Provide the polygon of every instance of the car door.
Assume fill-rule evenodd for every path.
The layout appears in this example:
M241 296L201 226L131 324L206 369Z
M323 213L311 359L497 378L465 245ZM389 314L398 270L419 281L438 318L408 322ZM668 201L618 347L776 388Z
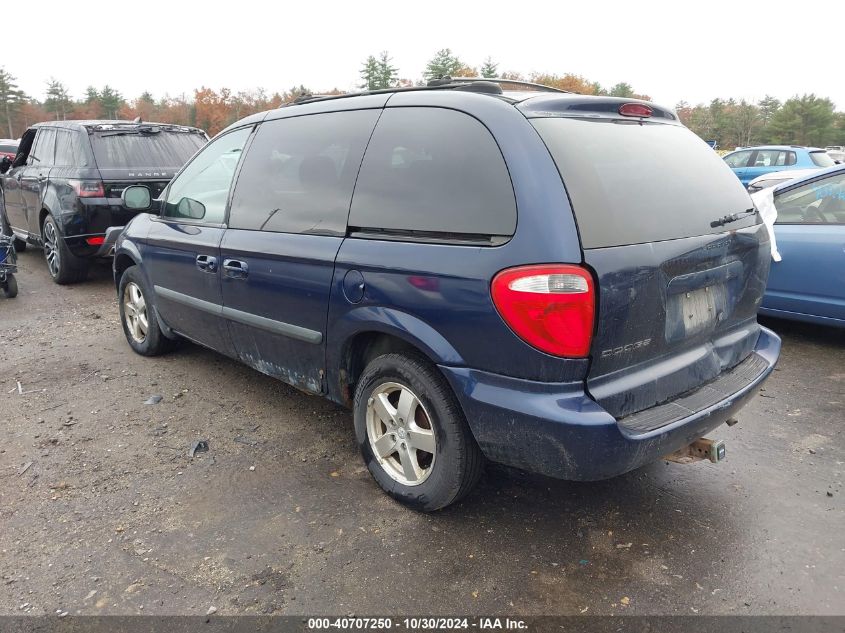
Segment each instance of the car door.
M29 157L33 150L39 132L38 128L31 128L24 133L20 142L18 153L11 167L3 177L3 190L6 218L12 228L22 235L29 232L29 227L26 217L26 209L21 192L22 181L30 168Z
M40 213L43 207L42 203L50 172L54 163L56 138L56 129L48 127L42 127L39 132L35 145L27 160L27 169L23 172L20 182L20 191L26 219L27 229L31 234L40 235Z
M748 182L750 182L751 178L747 178L746 174L747 166L753 152L750 150L740 150L732 153L724 157L724 160L737 176L743 184L747 186Z
M269 120L260 125L248 149L234 189L229 219L221 247L223 312L239 359L257 369L308 391L323 392L326 322L335 258L346 232L346 223L354 185L367 142L381 110L357 110Z
M774 198L778 214L775 230L778 248L783 261L772 263L763 308L825 318L845 320L845 171L823 178L778 192Z
M144 256L145 267L156 297L156 308L167 326L188 339L233 356L227 328L223 320L220 285L220 244L224 231L224 220L234 173L252 128L246 126L227 133L208 144L174 179L165 192L160 214L153 221L147 238Z

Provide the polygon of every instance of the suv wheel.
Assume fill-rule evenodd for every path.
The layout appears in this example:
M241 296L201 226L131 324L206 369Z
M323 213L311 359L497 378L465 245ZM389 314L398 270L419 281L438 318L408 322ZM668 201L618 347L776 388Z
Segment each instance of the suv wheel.
M151 294L140 271L137 266L130 266L122 275L119 286L119 312L125 335L128 343L136 353L146 356L156 356L168 351L172 346L172 341L165 337L159 325L158 319L151 300Z
M43 250L50 274L54 282L61 285L83 281L87 277L88 265L86 261L74 256L67 247L63 238L53 217L49 215L45 218L42 228Z
M460 499L472 489L480 476L483 459L457 401L448 384L433 365L419 355L387 354L374 359L366 368L359 381L354 400L354 420L357 439L366 465L377 482L389 495L413 509L428 511L440 509Z

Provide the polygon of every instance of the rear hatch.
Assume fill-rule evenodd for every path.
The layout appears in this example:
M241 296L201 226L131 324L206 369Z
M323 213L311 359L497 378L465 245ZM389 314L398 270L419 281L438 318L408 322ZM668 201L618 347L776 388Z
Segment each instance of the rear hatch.
M91 130L91 143L95 159L103 180L107 197L118 198L126 187L135 184L142 184L149 187L155 199L167 184L191 156L206 143L206 135L197 129L177 126L142 124L111 125L103 125Z
M587 385L590 395L618 420L702 387L751 356L759 333L756 312L765 288L769 262L768 236L750 198L732 172L709 146L675 120L671 113L654 108L654 116L631 119L616 114L620 102L608 100L594 113L588 104L577 109L584 112L556 111L546 103L534 113L524 110L549 149L562 176L577 221L585 264L593 271L597 284L597 313Z

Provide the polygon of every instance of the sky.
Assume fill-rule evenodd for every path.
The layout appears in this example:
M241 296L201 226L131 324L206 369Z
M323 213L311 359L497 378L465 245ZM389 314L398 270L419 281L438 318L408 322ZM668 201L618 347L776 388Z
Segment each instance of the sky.
M800 3L777 0L749 0L652 3L603 1L599 2L474 2L427 0L422 2L312 1L163 2L151 0L138 4L78 0L71 10L53 10L34 22L32 2L10 2L3 5L3 23L19 27L4 28L1 65L18 79L19 88L41 100L51 76L65 83L74 98L81 98L87 86L109 84L131 100L147 89L156 97L191 95L194 89L228 87L235 92L263 88L270 94L302 83L313 90L356 89L364 59L386 49L402 77L417 81L436 50L449 47L468 65L478 67L488 55L499 64L499 71L573 73L608 86L625 81L660 104L672 107L681 100L694 104L718 97L756 101L769 94L781 99L808 92L831 98L840 110L845 110L845 85L838 70L843 59L843 41L834 34L845 21L845 2L805 0Z

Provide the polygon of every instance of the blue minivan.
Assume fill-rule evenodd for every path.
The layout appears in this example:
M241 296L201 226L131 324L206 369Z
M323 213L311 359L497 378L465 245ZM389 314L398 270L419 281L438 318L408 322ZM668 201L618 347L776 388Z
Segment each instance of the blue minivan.
M768 234L747 193L721 159L665 108L637 100L577 95L510 82L446 79L429 86L326 97L316 96L235 122L195 155L156 201L143 186L128 187L122 194L127 207L148 211L135 217L118 239L113 269L127 343L140 355L160 355L181 337L204 345L300 388L351 407L361 453L376 482L391 496L416 509L435 510L458 500L475 485L485 459L560 478L588 481L612 477L684 448L733 417L773 369L780 350L779 338L756 322L770 263Z

